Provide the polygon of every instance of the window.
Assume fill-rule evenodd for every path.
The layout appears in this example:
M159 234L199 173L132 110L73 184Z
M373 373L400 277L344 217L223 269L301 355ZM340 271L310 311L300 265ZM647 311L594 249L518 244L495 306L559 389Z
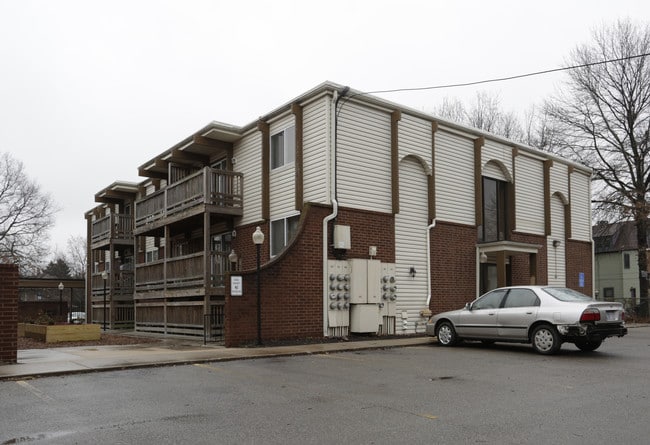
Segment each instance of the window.
M299 215L277 220L271 222L271 256L274 256L280 253L296 233L298 227Z
M489 309L495 309L500 307L502 300L507 291L503 289L498 289L488 293L483 296L472 305L472 310Z
M499 241L508 239L507 190L507 183L493 178L483 177L483 223L479 237L482 242L488 242Z
M624 253L623 256L624 269L630 269L630 254L628 253Z
M607 287L603 289L603 296L605 299L609 299L614 298L614 288L612 287Z
M511 289L504 304L504 308L532 307L540 305L539 299L536 294L532 291L527 289Z
M270 156L271 160L271 169L276 169L294 162L295 154L295 127L291 126L282 131L271 136L271 152Z
M153 262L158 260L158 249L156 248L157 249L147 251L145 257L145 261L146 263Z

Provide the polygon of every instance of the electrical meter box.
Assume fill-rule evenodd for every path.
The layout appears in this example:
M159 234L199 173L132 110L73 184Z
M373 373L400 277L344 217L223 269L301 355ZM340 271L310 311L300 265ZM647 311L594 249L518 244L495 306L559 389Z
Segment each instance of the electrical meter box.
M381 264L379 260L356 259L350 259L350 303L353 304L379 303L381 299Z
M334 227L334 234L333 238L334 242L334 249L351 249L351 243L350 226L336 225Z
M351 305L350 312L350 331L356 333L378 333L380 321L379 314L379 307L375 304L357 304Z

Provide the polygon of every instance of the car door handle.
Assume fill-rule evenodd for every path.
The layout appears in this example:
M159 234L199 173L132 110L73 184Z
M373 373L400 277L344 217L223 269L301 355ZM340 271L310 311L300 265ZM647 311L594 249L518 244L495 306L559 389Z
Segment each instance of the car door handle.
M531 315L534 313L531 311L526 312L527 315Z
M497 314L494 312L492 313L488 313L488 315L493 316Z

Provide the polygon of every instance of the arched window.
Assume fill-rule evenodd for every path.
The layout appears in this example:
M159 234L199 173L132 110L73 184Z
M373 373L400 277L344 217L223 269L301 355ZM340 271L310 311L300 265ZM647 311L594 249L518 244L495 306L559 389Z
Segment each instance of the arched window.
M483 177L482 182L483 198L482 202L483 210L483 223L481 232L479 235L481 242L489 242L500 241L508 239L509 228L508 226L509 216L507 213L509 207L508 204L507 182L488 177Z

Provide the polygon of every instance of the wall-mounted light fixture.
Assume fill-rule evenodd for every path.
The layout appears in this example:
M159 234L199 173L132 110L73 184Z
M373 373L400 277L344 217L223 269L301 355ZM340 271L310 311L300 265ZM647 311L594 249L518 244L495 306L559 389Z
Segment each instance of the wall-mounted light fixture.
M560 240L553 240L552 244L554 248L556 248L560 246L561 242Z
M481 252L480 257L480 263L487 263L488 259L488 258L485 252Z
M232 249L228 256L228 259L231 264L231 270L233 271L237 270L237 264L239 259L237 254L234 249Z
M415 267L411 266L409 272L410 277L414 278L416 275L416 271Z

